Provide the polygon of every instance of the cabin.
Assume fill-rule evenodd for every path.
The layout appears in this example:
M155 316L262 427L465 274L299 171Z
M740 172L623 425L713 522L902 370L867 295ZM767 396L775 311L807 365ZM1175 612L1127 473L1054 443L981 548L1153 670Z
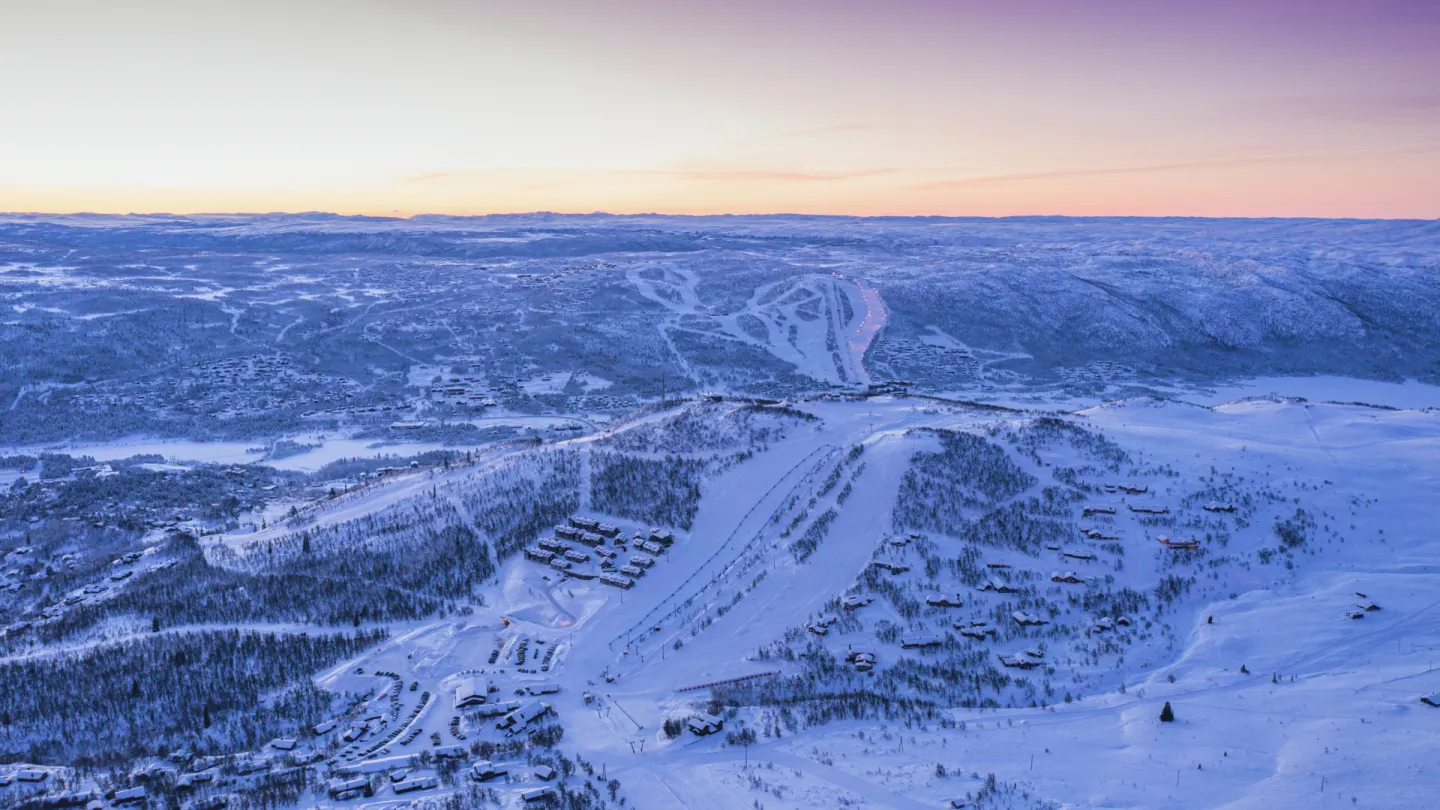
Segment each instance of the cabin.
M875 561L871 564L877 569L882 570L894 574L902 574L910 570L908 566L882 561Z
M1365 611L1356 610L1351 611L1347 611L1345 615L1352 620L1357 620L1364 619L1366 615Z
M612 524L599 523L594 530L594 533L606 538L613 538L619 535L620 529Z
M1175 550L1193 550L1199 548L1199 543L1194 539L1175 541L1166 536L1160 535L1157 539L1161 544Z
M989 625L989 623L984 621L971 621L967 623L957 622L952 625L963 636L978 640L985 640L987 636L991 636L997 634L997 629Z
M634 565L625 565L618 569L620 573L633 579L637 579L643 577L645 573L645 569Z
M1082 516L1087 517L1098 515L1114 515L1118 512L1114 506L1092 506L1083 508L1082 512Z
M491 701L477 708L476 713L481 717L496 717L505 715L519 708L520 704L518 701Z
M595 520L579 516L572 516L568 521L571 527L582 530L592 532L599 528L599 522Z
M393 789L396 794L402 794L420 790L433 789L439 787L439 779L435 776L425 776L423 777L406 779L395 784Z
M1133 513L1155 515L1165 515L1169 514L1168 506L1158 507L1128 505L1129 510Z
M640 549L651 555L658 555L662 553L666 550L666 547L661 544L651 541L646 541L640 544Z
M542 538L536 543L540 548L558 554L562 554L571 548L569 545L554 538Z
M547 564L551 562L555 556L555 552L550 551L536 547L526 547L523 553L525 558L537 562Z
M981 591L992 591L997 593L1006 594L1019 593L1020 587L992 578L977 588Z
M1372 601L1366 600L1357 602L1356 607L1367 612L1377 611L1381 609L1379 605Z
M1097 529L1087 527L1081 529L1082 534L1091 540L1104 541L1112 541L1119 540L1118 536L1105 534Z
M1093 633L1098 633L1107 632L1113 629L1115 625L1114 621L1108 617L1100 617L1095 622L1090 631Z
M1433 707L1440 708L1440 692L1435 692L1420 698L1420 702L1424 703Z
M469 772L469 776L472 780L479 781L485 781L502 776L508 775L508 771L506 767L496 765L487 760L482 760L473 764Z
M393 757L378 757L373 760L363 760L345 765L338 765L330 772L339 777L363 777L370 774L382 774L388 771L398 771L402 768L415 767L415 754L400 754Z
M599 556L607 560L615 558L617 556L617 552L610 548L602 545L602 546L596 548L595 553Z
M900 641L901 647L907 649L920 649L942 645L943 640L939 637L931 634L922 634L916 635L901 636Z
M853 651L846 656L846 662L851 663L855 666L856 671L865 672L872 670L876 662L876 656L873 652Z
M986 567L993 570L1004 570L1009 569L1013 566L1007 563L996 562L986 563Z
M597 534L586 532L581 532L571 538L574 542L593 547L603 544L603 539Z
M243 759L235 763L236 773L243 776L255 773L267 772L272 768L272 763L266 759Z
M437 747L430 750L431 755L438 759L457 759L466 757L469 754L467 746L457 744L443 746Z
M644 554L634 554L629 559L629 564L636 567L645 568L650 568L656 563L654 558Z
M1115 623L1120 626L1127 627L1132 626L1132 620L1125 616L1121 616L1116 618Z
M1007 656L1001 655L1000 659L1003 666L1011 668L1018 668L1024 670L1034 669L1042 664L1038 661L1024 656Z
M117 806L140 803L145 801L147 797L147 791L145 787L140 786L130 788L116 791L112 799L112 803Z
M673 532L668 530L652 529L649 538L651 542L659 543L663 546L668 546L673 544L675 539Z
M547 682L545 683L527 685L526 690L529 695L535 696L558 693L560 690L560 685L553 683Z
M460 680L455 691L454 702L454 708L458 710L486 703L492 687L488 681L473 676Z
M547 765L539 765L534 768L533 772L536 777L543 781L551 781L556 777L556 773L554 769Z
M1237 511L1236 506L1232 503L1219 504L1217 503L1210 503L1202 507L1205 511L1215 513L1232 513Z
M1118 485L1119 490L1127 494L1136 495L1148 493L1148 486L1142 486L1138 487L1123 485Z
M367 797L373 796L373 790L368 779L364 777L356 777L351 779L332 779L326 786L327 794L334 800L343 800L353 798L360 795Z
M1077 584L1084 583L1085 579L1072 571L1068 571L1063 573L1052 573L1051 581L1056 583Z
M508 714L497 723L497 729L506 730L517 727L522 728L545 714L550 710L550 705L540 701L530 701Z
M532 802L547 799L556 795L555 789L551 786L544 786L523 791L520 795L525 802Z
M296 748L298 742L294 739L286 738L277 738L269 743L270 747L280 751L290 751Z
M590 561L590 556L577 550L567 550L563 556L569 561L575 563L585 563Z
M706 713L699 713L687 719L686 726L690 731L698 736L707 736L718 732L723 729L723 719Z
M1065 549L1061 552L1064 557L1071 559L1084 560L1088 561L1096 559L1096 554L1088 549Z
M554 533L557 538L578 542L583 534L581 530L568 526L555 526Z
M561 572L567 572L572 566L571 562L562 558L554 558L549 563L549 567Z
M1016 611L1012 613L1012 617L1016 624L1022 627L1037 626L1048 624L1049 621L1038 615L1021 611Z
M21 782L30 783L40 783L45 781L51 774L47 771L39 769L21 769L15 773L15 779Z
M928 606L947 608L958 608L963 606L963 602L958 595L941 595L937 594L927 597L926 602Z
M627 577L611 575L612 574L602 574L599 578L600 582L615 587L623 589L629 589L634 586L634 581Z
M844 598L841 605L847 610L856 610L868 606L874 601L870 598L857 595L849 595Z
M828 634L828 628L822 625L812 623L807 625L807 630L812 633L817 635L824 636Z

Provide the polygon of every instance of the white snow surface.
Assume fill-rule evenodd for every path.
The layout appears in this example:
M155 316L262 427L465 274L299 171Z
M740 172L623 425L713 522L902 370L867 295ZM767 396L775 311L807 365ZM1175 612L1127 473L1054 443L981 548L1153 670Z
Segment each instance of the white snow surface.
M755 660L756 651L821 613L826 602L849 589L889 529L893 500L912 453L925 444L905 431L918 426L976 429L1029 416L947 408L905 399L802 404L824 427L802 429L709 482L694 526L634 589L623 592L592 582L564 580L535 563L512 559L473 617L424 624L319 678L323 686L361 691L374 683L354 669L396 671L443 696L419 721L425 733L443 731L450 713L443 697L461 671L492 671L506 688L548 680L562 687L548 698L567 729L562 745L619 778L632 806L660 808L805 807L855 806L932 808L979 789L988 773L1021 791L981 806L1093 808L1226 808L1423 807L1435 798L1430 756L1440 738L1440 712L1416 701L1440 687L1433 664L1440 647L1440 539L1434 534L1434 494L1440 481L1440 413L1270 399L1248 399L1212 408L1154 400L1121 401L1089 409L1074 417L1131 451L1188 477L1231 467L1298 495L1311 511L1345 517L1347 542L1298 556L1292 570L1278 564L1223 568L1167 614L1176 637L1134 646L1120 668L1093 681L1105 687L1046 707L941 710L960 727L851 719L760 740L747 751L716 737L665 739L661 721L703 707L706 693L676 689L790 666ZM766 578L730 610L698 633L672 607L690 596L724 604L744 583L722 575L772 511L832 449L865 443L865 466L827 541L803 564L778 551L765 559ZM491 648L511 652L520 635L557 648L553 671L528 675L486 664ZM1143 587L1160 552L1148 536L1127 532L1128 562L1116 581ZM1383 602L1383 609L1355 622L1342 616L1359 591ZM1269 524L1238 531L1230 552L1267 542ZM880 648L882 668L902 653L862 632L837 639ZM377 508L426 481L375 493ZM1157 720L1167 700L1178 717L1173 724ZM701 592L719 574L719 588Z

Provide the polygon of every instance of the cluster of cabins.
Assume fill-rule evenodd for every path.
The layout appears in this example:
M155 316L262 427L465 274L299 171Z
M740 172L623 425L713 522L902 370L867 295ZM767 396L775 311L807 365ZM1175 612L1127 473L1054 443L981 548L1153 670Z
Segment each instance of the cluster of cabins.
M675 541L673 532L653 527L648 534L637 531L628 544L633 552L624 562L618 558L628 545L618 527L585 517L570 517L568 524L555 526L553 537L540 538L534 546L526 547L523 552L526 559L548 565L556 570L578 579L598 579L603 584L629 590L656 562L656 557L666 551ZM591 561L591 553L599 558L598 572L574 567ZM576 546L588 547L589 553Z
M1348 611L1346 615L1353 620L1364 619L1367 613L1377 611L1381 609L1379 605L1370 599L1363 593L1356 592L1356 596L1360 599L1355 605L1355 609Z

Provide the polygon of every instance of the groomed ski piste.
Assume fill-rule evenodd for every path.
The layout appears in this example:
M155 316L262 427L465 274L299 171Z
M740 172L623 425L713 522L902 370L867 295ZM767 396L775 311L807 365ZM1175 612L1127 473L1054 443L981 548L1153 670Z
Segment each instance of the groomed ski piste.
M351 716L384 716L385 723L327 758L331 774L353 763L461 745L466 764L479 759L470 745L509 740L493 716L454 706L465 678L478 678L496 687L487 703L540 701L564 731L556 750L587 762L635 808L980 807L1422 807L1433 795L1431 764L1440 712L1418 700L1440 688L1440 596L1433 496L1440 471L1440 416L1436 412L1269 397L1206 406L1147 398L1046 415L923 398L839 396L772 407L788 424L782 438L705 478L695 520L628 590L570 575L517 554L507 559L470 614L391 628L387 642L318 676L324 689L370 696ZM970 542L911 522L934 508L906 502L907 476L922 459L943 459L955 433L979 438L1004 458L962 455L922 488L933 505L969 491L974 502L955 511L960 530L1000 503L1022 503L1064 478L1076 497L1025 507L1117 541ZM412 473L308 518L311 529L399 508L418 498L445 498L508 457L500 450L464 469ZM711 418L737 405L683 404L545 449L587 452L627 431L662 430L687 413ZM525 792L546 786L517 755L507 775L483 783L500 806L526 806ZM1039 652L1010 682L971 689L953 662L971 660L976 675ZM874 654L875 668L830 687L813 673L831 671L857 650ZM379 807L412 800L384 786L371 797L331 799L320 790L303 804ZM966 583L954 561L968 554L989 581L999 574L1021 591L1005 595ZM616 527L625 543L652 526L582 506L581 514ZM829 509L835 512L803 561L793 546L804 528ZM212 549L251 549L274 535L252 533L206 539ZM1020 605L1041 611L1046 625L1027 629L1003 620ZM894 692L856 697L897 666L907 672ZM968 621L987 621L999 632L977 640L953 632ZM682 723L712 713L724 729L700 737ZM931 592L955 593L958 610L924 605ZM1173 549L1156 540L1196 536L1201 550ZM1114 594L1132 594L1120 627L1098 620L1122 618ZM1304 537L1277 540L1277 524L1290 521ZM994 480L1001 463L1015 465L1014 484ZM423 789L422 804L464 787ZM1078 585L1049 581L1058 570L1077 574ZM578 771L559 780L575 791L586 776ZM906 648L924 633L939 646ZM805 707L830 706L823 722ZM1092 506L1116 511L1081 517ZM1167 702L1176 720L1159 721Z

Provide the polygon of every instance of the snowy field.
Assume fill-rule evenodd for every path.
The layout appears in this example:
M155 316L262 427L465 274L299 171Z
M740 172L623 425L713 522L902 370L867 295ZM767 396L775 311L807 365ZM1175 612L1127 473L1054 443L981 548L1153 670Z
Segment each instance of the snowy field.
M122 347L107 370L8 371L0 414L0 807L35 797L124 808L137 788L155 808L403 807L732 808L1414 808L1434 805L1440 693L1440 539L1434 530L1440 463L1433 227L1429 223L1105 222L846 221L805 218L550 218L352 220L318 217L4 219L0 282L17 336L45 325L58 347ZM206 358L166 354L179 329L214 332L225 348ZM147 331L112 326L160 301L184 300L182 314ZM174 363L163 385L131 364ZM1315 303L1346 299L1348 316ZM1378 297L1381 278L1404 290Z

